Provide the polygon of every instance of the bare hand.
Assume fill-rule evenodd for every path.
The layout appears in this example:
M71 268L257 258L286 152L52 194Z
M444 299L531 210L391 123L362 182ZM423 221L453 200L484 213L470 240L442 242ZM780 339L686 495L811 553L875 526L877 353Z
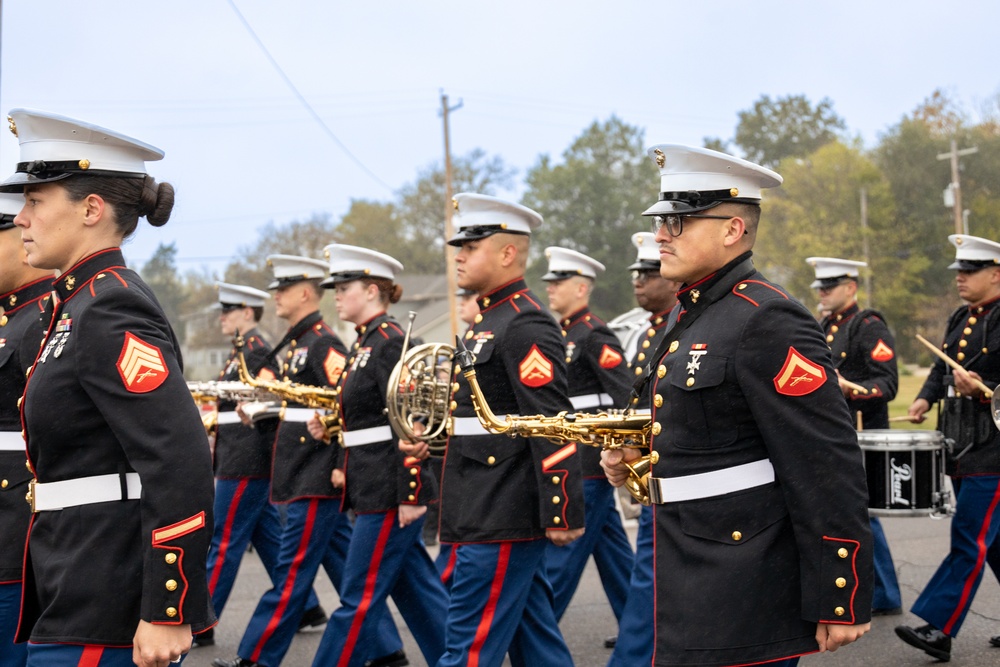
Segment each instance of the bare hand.
M959 393L964 396L978 397L982 395L982 390L974 380L982 380L981 376L974 371L970 371L955 369L954 374L955 389Z
M816 640L820 652L834 651L855 641L871 629L871 623L856 625L848 625L819 623L817 627Z
M921 423L926 419L925 414L930 408L930 404L926 399L918 398L909 406L908 415L913 423Z
M341 469L333 468L331 475L331 484L336 488L343 488L346 480L345 474Z
M604 469L606 476L611 484L616 487L623 486L629 477L630 469L623 463L635 460L642 456L635 448L619 448L621 449L605 450L601 451L601 467Z
M187 624L181 625L167 625L153 624L140 620L133 641L133 662L140 667L168 667L171 661L178 660L190 650L192 642L191 626Z
M849 398L853 396L853 389L847 382L840 374L839 371L836 372L837 376L838 384L843 395Z
M428 508L424 505L400 505L398 512L399 528L403 528L422 517L426 512Z
M569 544L583 535L586 528L582 528L568 530L546 529L546 537L554 544L561 547Z
M426 442L420 440L414 441L399 439L399 449L409 456L422 460L426 459L430 455L429 447ZM413 433L418 437L424 433L426 427L423 423L415 422L412 426Z
M317 411L306 423L309 434L312 438L329 443L331 440L331 436L323 425L320 419L319 413Z
M252 417L246 413L243 408L244 404L243 402L239 402L236 406L236 410L235 410L241 421L245 426L253 426Z

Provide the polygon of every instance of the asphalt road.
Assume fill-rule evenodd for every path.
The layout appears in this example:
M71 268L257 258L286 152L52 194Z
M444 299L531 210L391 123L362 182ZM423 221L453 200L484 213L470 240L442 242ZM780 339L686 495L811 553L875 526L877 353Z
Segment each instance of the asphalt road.
M903 596L904 609L908 609L947 553L950 521L925 518L891 518L882 520L893 554ZM604 667L611 652L602 646L604 638L617 632L614 620L592 561L585 572L583 581L560 626L578 667ZM903 667L933 664L934 660L923 653L902 643L892 630L899 623L918 625L923 622L908 613L901 616L875 618L870 633L855 644L829 654L805 656L800 663L805 667ZM184 664L188 667L208 667L214 657L234 657L243 631L260 595L270 586L256 554L246 555L232 595L215 633L216 645L193 650ZM1000 634L1000 585L988 570L959 636L954 642L951 665L977 667L1000 664L1000 648L989 647L988 637ZM309 666L321 636L320 630L298 634L283 664L288 667ZM325 574L317 576L316 588L324 607L330 612L337 607L337 596ZM403 621L393 609L412 666L419 667L425 664ZM630 521L626 523L633 541L635 537L635 523ZM435 556L436 546L428 550Z

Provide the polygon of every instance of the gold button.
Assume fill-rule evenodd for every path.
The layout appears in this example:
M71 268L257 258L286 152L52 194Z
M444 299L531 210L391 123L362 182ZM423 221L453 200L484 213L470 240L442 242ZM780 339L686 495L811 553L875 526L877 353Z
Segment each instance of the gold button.
M742 291L742 290L746 289L747 285L746 283L740 283L737 287L737 289Z
M969 335L973 332L972 331L971 327L967 327L963 330L963 334L968 335Z
M483 306L487 308L490 304L490 300L491 301L490 297L486 297L482 300L483 302Z
M661 365L657 368L657 377L662 379L665 375L666 374L666 370L665 366Z
M553 517L553 523L557 525L559 525L561 522L561 518L557 516L555 517Z
M830 335L827 335L826 340L829 343L834 341L834 337L831 333Z
M552 483L557 485L560 484L561 480L559 476L553 476L551 479Z
M959 345L962 349L963 348L967 347L968 343L965 339L959 341Z
M846 579L842 577L838 577L835 581L835 585L839 588L843 588L845 587L847 583Z
M483 319L483 317L481 314L477 314L474 319L475 323L481 323Z
M409 487L412 488L416 488L417 484L414 480L409 483Z
M173 565L177 560L177 555L173 552L165 554L165 562L169 565Z
M644 361L646 357L645 358L645 354L640 352L637 356L637 361Z
M846 351L842 351L841 353L841 357L844 358L846 358L847 354Z
M458 382L454 382L452 385L452 391L457 392L460 388L460 386Z
M457 407L457 402L455 401L451 401L450 404L450 408L453 412Z
M977 318L973 316L968 318L968 324L971 325L975 325L977 322Z
M958 361L961 361L965 359L965 355L963 352L959 352L956 356Z
M837 333L839 331L839 327L835 325L834 324L831 328L831 332L833 333Z
M695 378L693 377L689 377L686 382L686 384L689 388L695 384Z
M663 403L663 399L662 395L658 394L654 395L653 403L656 408L662 407Z
M639 376L640 375L642 374L643 370L641 367L636 367L635 370L635 375Z
M168 607L165 611L166 615L171 618L173 618L177 616L178 612L176 608L172 607Z
M383 322L380 326L383 330L384 329L388 328L388 323Z
M567 364L572 362L572 357L568 356L566 358L565 356L565 361Z
M647 349L649 348L651 344L649 340L647 340L642 342L642 347L643 349Z
M21 406L23 402L23 396L19 397L16 404L18 408L21 408Z
M412 476L414 476L418 474L418 468L414 467L411 467L409 471Z
M408 500L412 502L413 501L415 500L415 496L413 494L409 494L411 495L408 495Z
M286 358L290 359L293 355L292 351L288 351L286 354Z
M495 457L491 455L487 459L487 463L490 465L494 465L496 461Z
M568 334L567 331L564 330L561 332L563 337L567 337Z
M178 585L176 580L170 579L165 582L165 586L166 590L171 591L171 592L176 590Z
M660 422L655 422L652 424L651 431L652 435L656 436L660 434L662 428Z
M306 438L304 436L300 436L300 443L304 443L306 442Z
M837 606L834 610L834 614L837 616L843 616L845 613L845 609L842 607Z
M677 350L679 346L679 342L677 341L673 341L670 345L668 351L668 353L672 353L676 351Z
M841 314L840 314L836 316L836 320L839 321L842 319L843 315Z
M732 535L732 539L735 541L740 541L742 538L742 533L739 531L733 531Z
M558 496L553 496L552 499L552 503L554 504L558 504L561 502L561 498Z
M849 554L847 549L842 547L842 548L838 549L837 555L841 558L847 558Z
M33 366L29 366L26 371L25 374L26 377L30 376L31 373L33 369Z
M647 337L652 337L656 335L656 333L654 329L650 329L648 330L647 331Z
M472 331L471 330L466 332L465 337L467 339L471 339L473 336L474 335Z
M8 487L9 483L7 479L3 479L0 483L0 488L6 489Z
M985 347L981 349L983 354L987 354L988 352L988 348Z

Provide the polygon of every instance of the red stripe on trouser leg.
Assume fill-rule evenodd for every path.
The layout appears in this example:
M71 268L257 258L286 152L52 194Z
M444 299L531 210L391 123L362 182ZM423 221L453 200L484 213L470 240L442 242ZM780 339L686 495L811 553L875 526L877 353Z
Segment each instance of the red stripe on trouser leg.
M104 646L84 646L77 667L98 667L103 654Z
M950 635L953 628L960 618L969 601L974 586L982 571L988 548L985 539L995 510L1000 499L1000 483L999 483L986 513L976 541L977 545L977 557L976 564L965 583L960 600L954 612L942 630L945 634Z
M471 647L467 667L478 667L481 650L488 636L500 594L502 590L510 555L511 543L503 543L500 547L494 578L492 583L489 597Z
M218 550L216 562L212 566L212 576L208 584L209 593L214 595L217 584L221 574L230 543L232 530L238 510L240 501L248 483L248 479L241 479L231 500Z

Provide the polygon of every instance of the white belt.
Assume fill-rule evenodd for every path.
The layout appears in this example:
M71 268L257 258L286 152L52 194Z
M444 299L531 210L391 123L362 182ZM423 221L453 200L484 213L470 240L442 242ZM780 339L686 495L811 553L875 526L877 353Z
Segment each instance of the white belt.
M284 422L307 422L314 417L314 415L318 412L323 415L323 411L319 411L311 408L283 408L281 412L281 417Z
M217 416L217 425L237 424L241 424L242 421L239 415L236 411L227 411L223 412L219 412Z
M393 432L389 425L374 427L352 431L341 432L341 443L343 447L354 447L379 442L384 442L393 438Z
M594 407L613 407L613 402L611 396L605 393L573 396L569 398L574 410L581 410Z
M4 432L0 432L0 451L17 451L24 452L26 447L24 439L19 431L8 431Z
M768 458L750 463L704 473L668 478L648 478L651 502L658 504L691 500L722 495L733 492L752 488L773 482L775 479L773 466Z
M651 409L636 409L632 411L635 415L644 416L651 416Z
M30 482L29 501L34 512L47 511L104 502L127 500L139 500L141 493L141 484L138 472L125 473L127 498L122 498L121 480L119 474L109 474L45 483Z
M453 436L472 436L495 435L484 427L477 417L463 417L465 418L451 417L451 429L449 434ZM498 418L503 422L505 415L499 415ZM511 417L518 417L518 415L511 415Z

